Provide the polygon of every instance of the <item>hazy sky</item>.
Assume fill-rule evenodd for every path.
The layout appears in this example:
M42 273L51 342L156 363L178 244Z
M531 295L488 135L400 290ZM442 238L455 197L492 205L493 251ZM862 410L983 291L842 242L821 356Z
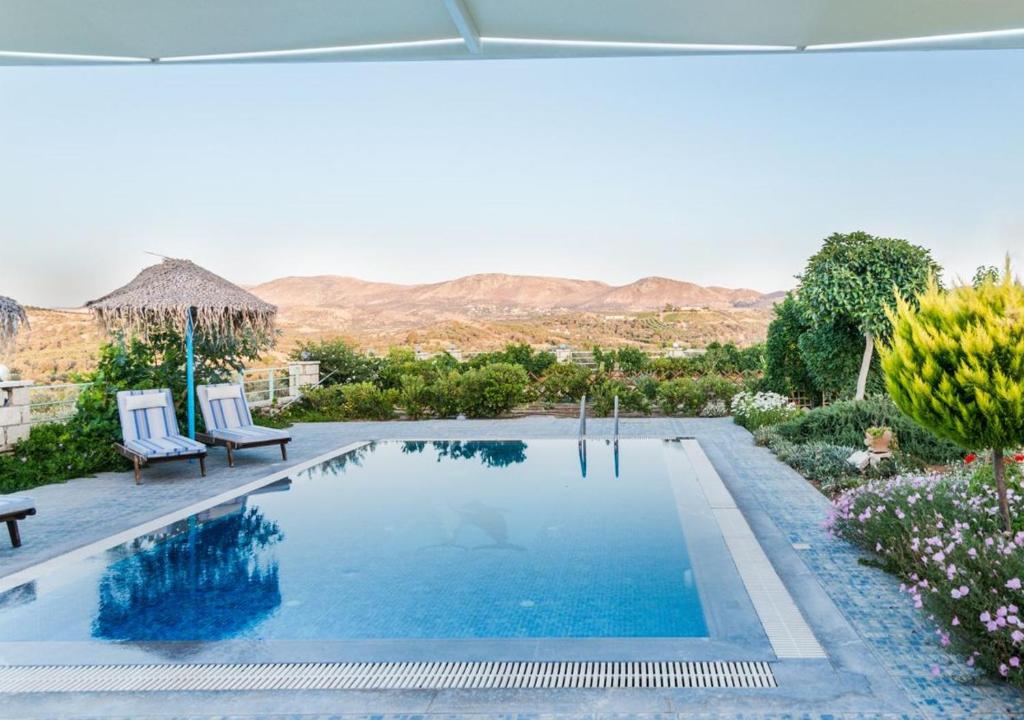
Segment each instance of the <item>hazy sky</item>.
M790 286L808 256L830 232L860 229L926 244L950 271L968 276L978 264L999 262L1006 250L1024 261L1024 51L953 52L477 62L58 68L0 68L0 292L33 304L78 305L123 283L152 259L143 250L190 258L238 282L253 283L284 275L329 273L401 282L434 281L479 271L561 275L624 283L649 274L766 291Z

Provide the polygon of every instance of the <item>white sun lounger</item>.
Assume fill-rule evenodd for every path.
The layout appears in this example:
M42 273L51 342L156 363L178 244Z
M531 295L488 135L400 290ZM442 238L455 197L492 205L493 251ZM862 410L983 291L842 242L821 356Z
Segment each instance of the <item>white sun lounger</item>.
M283 430L254 425L242 385L226 383L213 385L201 385L197 387L197 395L205 426L205 432L196 434L198 438L209 445L221 445L227 448L229 466L234 467L234 451L240 449L280 444L282 459L287 460L286 444L292 440L290 434Z
M116 394L124 443L115 443L115 448L123 455L133 462L136 485L141 482L141 467L150 463L198 458L202 477L206 475L205 460L207 449L205 445L180 434L170 391L165 389L121 391Z

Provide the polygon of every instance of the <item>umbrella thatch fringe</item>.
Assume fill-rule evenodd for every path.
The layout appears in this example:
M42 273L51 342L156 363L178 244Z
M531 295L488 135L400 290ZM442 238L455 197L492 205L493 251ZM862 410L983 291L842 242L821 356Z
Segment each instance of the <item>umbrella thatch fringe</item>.
M170 330L184 335L187 324L187 313L192 310L195 333L212 339L238 336L251 333L261 336L272 336L274 331L274 316L244 308L210 308L182 305L177 307L166 307L158 309L132 308L113 308L93 311L96 318L108 332L119 332L131 337L146 339L151 335Z
M157 265L146 268L127 285L86 305L108 332L119 332L144 339L155 333L171 330L184 335L188 317L191 312L196 334L211 339L237 337L248 334L272 338L277 308L235 285L187 260L169 258Z
M12 344L15 336L22 325L27 327L29 323L27 314L23 307L11 298L4 296L0 296L0 349L5 349Z

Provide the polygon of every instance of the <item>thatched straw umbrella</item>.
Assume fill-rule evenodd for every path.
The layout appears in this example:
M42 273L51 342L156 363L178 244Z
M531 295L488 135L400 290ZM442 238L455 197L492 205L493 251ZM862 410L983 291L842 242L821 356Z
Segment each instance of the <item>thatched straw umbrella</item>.
M108 332L120 331L144 338L151 332L172 329L182 334L186 341L189 437L195 437L194 378L194 362L193 343L195 331L207 337L236 337L249 333L268 335L273 331L276 308L221 277L184 259L165 258L161 263L144 269L128 284L86 305Z
M0 350L5 349L12 343L21 326L28 325L28 317L23 307L11 298L0 295Z

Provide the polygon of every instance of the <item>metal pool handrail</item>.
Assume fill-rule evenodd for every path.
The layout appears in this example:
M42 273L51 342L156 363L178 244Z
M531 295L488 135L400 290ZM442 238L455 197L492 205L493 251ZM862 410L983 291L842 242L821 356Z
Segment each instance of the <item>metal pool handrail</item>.
M617 448L619 440L619 398L616 394L614 398L613 411L614 416L613 437L614 444Z
M586 395L582 395L580 403L580 411L579 438L579 442L583 443L586 433Z

